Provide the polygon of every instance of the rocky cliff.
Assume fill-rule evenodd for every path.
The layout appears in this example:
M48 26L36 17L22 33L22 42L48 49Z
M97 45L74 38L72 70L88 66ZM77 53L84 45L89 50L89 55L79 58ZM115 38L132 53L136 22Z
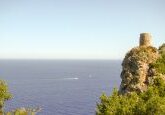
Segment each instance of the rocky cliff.
M151 66L160 56L160 52L164 52L165 50L165 44L163 45L158 49L152 46L151 43L151 35L148 33L143 33L141 34L140 35L139 46L131 49L126 55L122 63L122 67L121 78L122 80L120 86L119 92L122 94L129 93L134 91L138 92L142 92L147 90L147 88L156 74L156 72L152 66Z

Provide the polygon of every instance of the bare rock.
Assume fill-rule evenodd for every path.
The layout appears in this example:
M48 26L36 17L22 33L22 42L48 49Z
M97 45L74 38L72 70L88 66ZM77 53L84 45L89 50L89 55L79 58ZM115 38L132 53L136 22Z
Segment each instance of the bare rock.
M141 35L140 33L140 42L139 46L132 49L127 53L122 63L122 67L121 78L122 79L119 92L123 94L128 93L135 91L138 92L142 92L146 90L148 85L148 77L150 74L150 77L153 76L152 71L154 74L154 71L149 70L150 68L150 63L154 62L159 56L158 49L152 46L151 45L151 40L150 35L146 33L142 33Z

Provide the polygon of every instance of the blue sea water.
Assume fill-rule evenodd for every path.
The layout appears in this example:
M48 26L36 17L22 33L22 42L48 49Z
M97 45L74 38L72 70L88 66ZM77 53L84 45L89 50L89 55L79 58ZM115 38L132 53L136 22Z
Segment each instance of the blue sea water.
M99 98L102 92L104 92L109 95L114 87L118 87L120 83L121 61L117 60L0 60L0 79L5 80L8 84L11 93L13 94L13 98L6 103L5 110L12 110L16 108L23 107L40 107L43 109L37 115L95 115L96 103L99 102Z

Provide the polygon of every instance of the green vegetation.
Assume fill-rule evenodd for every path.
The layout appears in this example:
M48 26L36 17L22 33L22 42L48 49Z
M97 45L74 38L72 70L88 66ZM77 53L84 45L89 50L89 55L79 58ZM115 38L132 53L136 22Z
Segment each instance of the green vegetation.
M3 112L3 109L5 101L8 100L12 97L8 90L8 86L7 85L4 81L0 80L0 114L4 113Z
M119 91L115 88L112 94L113 95L107 96L107 95L103 93L100 98L100 103L97 104L96 113L96 115L165 115L165 44L163 44L163 45L159 47L159 54L157 59L157 49L150 47L145 47L135 48L128 53L126 59L131 59L128 57L133 57L133 62L135 62L135 60L139 60L143 62L147 62L144 60L148 60L147 61L150 65L150 68L154 74L148 79L152 79L152 81L148 86L147 90L143 92L136 92L136 91L124 94L119 94ZM150 60L153 60L154 58L156 59L154 62L150 64Z
M25 108L21 108L17 109L11 112L6 112L5 115L36 115L36 113L37 111L26 110Z
M156 61L155 63L151 64L151 67L155 69L157 73L164 74L165 74L165 54L163 53Z
M106 96L104 93L100 98L101 102L97 104L97 108L96 113L98 115L153 115L154 112L154 115L164 115L165 113L165 84L164 80L161 79L163 78L158 77L154 79L154 85L153 83L151 87L150 85L148 89L146 92L140 93L133 92L129 94L124 95L120 95L116 89L113 92L111 96Z
M165 43L163 44L159 47L159 53L161 54L165 54Z
M159 52L160 56L155 62L151 64L151 67L156 70L156 73L161 74L165 74L165 42L163 45L159 47Z
M21 108L14 110L11 112L4 112L3 108L5 103L5 101L6 101L12 98L12 96L8 89L8 87L6 83L2 80L0 80L0 115L35 115L36 113L36 112L40 111L40 108L28 108L30 109Z

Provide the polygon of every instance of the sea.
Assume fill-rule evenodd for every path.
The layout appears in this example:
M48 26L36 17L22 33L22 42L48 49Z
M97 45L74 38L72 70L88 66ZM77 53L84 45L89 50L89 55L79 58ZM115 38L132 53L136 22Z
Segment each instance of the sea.
M14 109L23 107L28 108L41 108L41 111L36 114L38 115L95 115L96 105L100 102L99 98L103 92L109 95L112 93L113 88L118 88L120 84L121 80L120 76L121 70L121 60L0 60L0 79L5 80L8 85L9 89L13 96L13 98L5 103L5 110L8 111L14 110Z

